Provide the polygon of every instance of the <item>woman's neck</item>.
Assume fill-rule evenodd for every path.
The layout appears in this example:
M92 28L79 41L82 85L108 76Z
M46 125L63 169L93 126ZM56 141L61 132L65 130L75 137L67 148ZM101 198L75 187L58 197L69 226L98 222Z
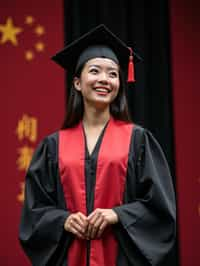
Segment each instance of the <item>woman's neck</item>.
M85 108L84 114L83 117L83 123L87 128L96 127L100 127L105 126L105 125L108 121L110 118L110 114L109 107L104 109L98 109L91 107L89 108Z

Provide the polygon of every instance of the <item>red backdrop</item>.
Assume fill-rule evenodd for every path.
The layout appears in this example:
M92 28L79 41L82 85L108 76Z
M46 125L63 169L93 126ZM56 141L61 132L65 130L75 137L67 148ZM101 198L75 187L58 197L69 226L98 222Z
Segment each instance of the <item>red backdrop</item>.
M200 66L200 38L199 31L200 27L199 6L199 1L189 0L191 1L171 0L171 25L172 63L173 85L174 107L174 120L175 132L176 154L177 182L178 204L178 221L180 256L180 266L200 266L200 253L199 249L200 245L200 173L199 169L200 163L200 157L199 153L200 149L200 76L199 72Z
M50 60L50 56L63 46L63 11L62 0L56 0L45 2L41 1L13 0L6 0L1 3L0 14L0 61L1 125L1 182L0 205L1 215L0 234L1 238L0 249L0 265L6 266L17 265L24 266L30 264L20 248L18 241L18 228L23 196L23 184L25 173L33 151L40 140L46 135L60 127L62 121L64 108L64 72Z

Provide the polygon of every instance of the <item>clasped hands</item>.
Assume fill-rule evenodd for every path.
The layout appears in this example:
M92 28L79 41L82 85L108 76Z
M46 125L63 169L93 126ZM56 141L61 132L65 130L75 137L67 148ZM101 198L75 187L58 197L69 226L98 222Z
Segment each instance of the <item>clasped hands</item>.
M95 210L88 216L85 216L84 214L80 212L74 213L69 215L65 222L64 226L65 230L72 233L77 237L81 239L85 239L88 240L98 238L100 238L105 229L108 225L114 224L118 222L118 217L116 213L116 212L111 209L101 209L99 208Z

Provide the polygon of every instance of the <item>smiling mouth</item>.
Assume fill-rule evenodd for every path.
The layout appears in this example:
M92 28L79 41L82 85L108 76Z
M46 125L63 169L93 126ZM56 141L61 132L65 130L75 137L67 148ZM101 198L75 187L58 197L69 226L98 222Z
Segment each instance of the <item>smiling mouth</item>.
M96 87L93 89L97 92L102 93L110 93L111 91L111 89L104 87Z

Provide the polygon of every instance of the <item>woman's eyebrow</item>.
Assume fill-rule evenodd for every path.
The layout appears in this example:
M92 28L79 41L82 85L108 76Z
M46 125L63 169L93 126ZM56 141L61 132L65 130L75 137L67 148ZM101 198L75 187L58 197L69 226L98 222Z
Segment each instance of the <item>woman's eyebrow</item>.
M93 67L102 68L102 66L97 64L93 64L88 66L89 68ZM109 70L117 70L118 72L118 68L113 66L114 67L110 66L109 67L105 67Z

